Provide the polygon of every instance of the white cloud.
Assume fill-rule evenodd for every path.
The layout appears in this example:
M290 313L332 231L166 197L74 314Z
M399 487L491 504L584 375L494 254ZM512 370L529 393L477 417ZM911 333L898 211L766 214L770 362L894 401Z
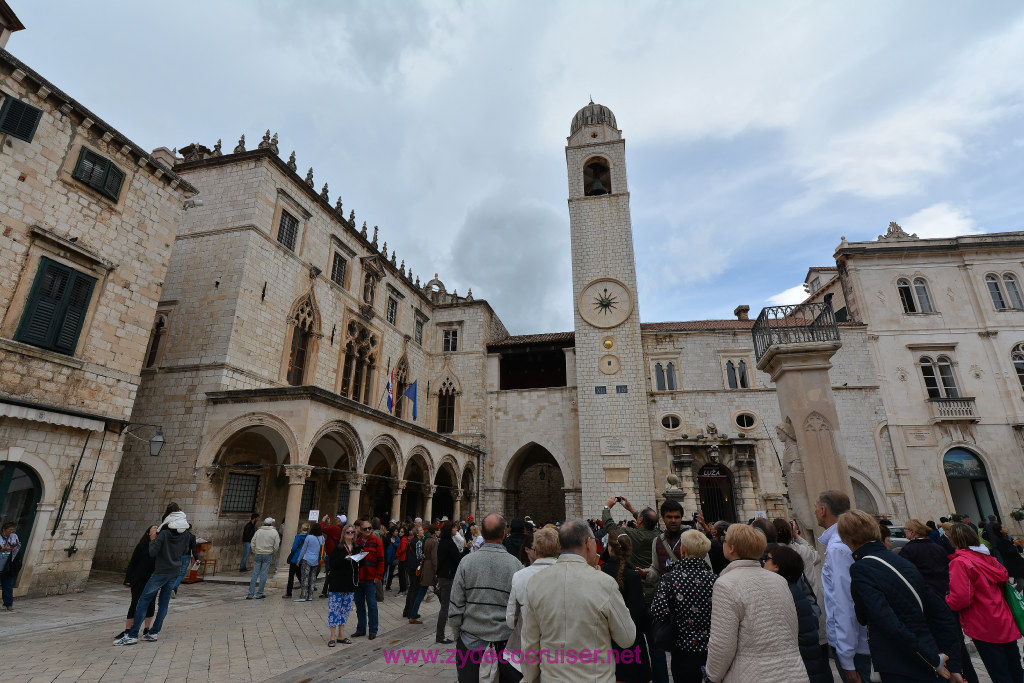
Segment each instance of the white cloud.
M941 238L980 233L975 221L968 210L953 206L948 203L944 202L924 208L899 222L900 226L908 233L915 234L922 238Z
M766 301L770 306L791 305L800 303L808 297L803 284L801 284L787 289L769 297Z

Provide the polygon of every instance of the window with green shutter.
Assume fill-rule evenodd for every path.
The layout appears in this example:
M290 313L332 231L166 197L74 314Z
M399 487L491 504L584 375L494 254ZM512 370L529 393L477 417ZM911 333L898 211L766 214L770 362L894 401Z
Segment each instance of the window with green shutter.
M54 262L44 257L41 262L15 337L16 341L52 350L67 355L73 355L87 313L91 295L96 279Z
M8 95L4 99L3 104L0 108L0 132L25 141L31 142L42 115L41 110Z
M126 176L109 160L83 147L73 173L73 177L117 202Z

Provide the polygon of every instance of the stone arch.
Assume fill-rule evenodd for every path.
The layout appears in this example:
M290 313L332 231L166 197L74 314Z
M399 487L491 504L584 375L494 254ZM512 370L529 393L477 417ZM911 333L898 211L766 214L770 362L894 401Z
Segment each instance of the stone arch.
M0 450L0 461L5 461L22 464L32 469L37 478L42 490L40 498L39 505L51 505L57 503L58 486L52 471L45 461L36 455L20 447L9 447L5 454Z
M303 464L294 462L300 452L297 439L289 426L278 417L268 413L252 412L233 419L214 433L200 449L200 454L196 464L199 467L214 465L224 444L238 433L248 429L258 429L270 441L278 455L280 464ZM282 447L286 457L280 461ZM275 443L274 434L281 442Z
M360 469L359 464L363 459L364 453L362 441L354 428L347 422L343 420L333 420L321 426L310 441L307 447L305 462L309 462L312 451L323 438L332 436L338 439L342 444L348 448L352 456L351 469L356 472Z
M431 515L435 518L446 516L453 518L455 511L455 491L459 486L457 461L450 455L444 455L437 466L432 484L436 487Z
M317 303L314 290L310 290L296 299L291 308L287 322L294 324L309 325L308 329L315 334L321 334L321 316L319 307Z
M975 444L962 441L953 441L940 450L939 464L946 487L947 501L950 505L949 513L967 513L979 520L985 520L990 513L1001 518L996 492L992 485L992 480L1000 480L993 464L995 459L990 457ZM973 473L966 462L968 456L976 460L979 471ZM961 465L960 472L950 461L960 455Z
M561 452L535 440L533 440L518 448L505 462L504 470L501 481L503 486L507 487L510 473L517 458L522 456L524 450L532 446L536 446L542 448L550 454L557 464L561 471L564 479L566 488L573 488L577 486L575 473L570 467Z
M540 524L564 520L566 510L564 489L570 486L568 473L563 463L549 450L535 441L531 441L523 446L508 460L502 480L505 492L504 509L510 517L530 516ZM526 495L527 486L531 492Z
M889 512L886 505L886 498L883 493L872 479L859 469L850 466L848 467L851 484L854 495L853 507L877 515ZM865 501L857 494L866 495L870 498ZM861 505L866 502L868 506Z
M462 389L461 383L456 373L450 368L446 368L444 371L434 376L430 383L432 391L431 395L435 395L440 391L446 380L451 382L453 388L457 395L462 395Z
M440 458L435 469L434 478L440 473L441 469L448 466L452 481L458 486L459 481L459 469L457 461L452 454L446 454Z
M812 411L804 421L803 429L807 442L806 447L801 443L801 448L807 456L828 459L837 457L834 441L833 427L828 419L817 411Z
M358 463L358 469L360 472L364 471L370 456L376 449L380 451L391 465L391 475L397 477L398 473L402 471L404 460L400 445L393 437L387 434L382 434L373 439L367 446Z
M583 190L584 196L597 196L613 193L613 185L612 166L608 158L604 155L593 155L584 160L582 170Z
M414 457L419 457L425 466L425 471L428 481L432 481L437 472L437 467L429 450L422 445L416 445L410 451L405 464L407 467Z

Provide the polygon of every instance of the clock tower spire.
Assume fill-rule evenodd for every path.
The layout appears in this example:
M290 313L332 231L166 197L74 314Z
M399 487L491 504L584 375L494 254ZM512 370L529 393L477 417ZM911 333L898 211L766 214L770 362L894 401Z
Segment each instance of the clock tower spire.
M655 498L645 363L642 348L624 142L611 109L592 101L574 115L566 149L568 173L575 330L583 517L597 516L609 496L620 494L652 506Z

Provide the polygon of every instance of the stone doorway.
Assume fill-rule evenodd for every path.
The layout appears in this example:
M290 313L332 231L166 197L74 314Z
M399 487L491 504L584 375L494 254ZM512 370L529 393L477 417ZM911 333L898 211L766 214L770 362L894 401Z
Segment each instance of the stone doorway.
M732 473L723 465L711 463L703 466L698 472L697 480L701 509L705 520L709 523L717 521L737 522Z
M519 449L510 461L505 475L505 514L508 519L517 517L524 518L529 516L537 526L549 523L564 521L566 514L565 507L564 476L557 462L548 450L537 444L532 442Z

